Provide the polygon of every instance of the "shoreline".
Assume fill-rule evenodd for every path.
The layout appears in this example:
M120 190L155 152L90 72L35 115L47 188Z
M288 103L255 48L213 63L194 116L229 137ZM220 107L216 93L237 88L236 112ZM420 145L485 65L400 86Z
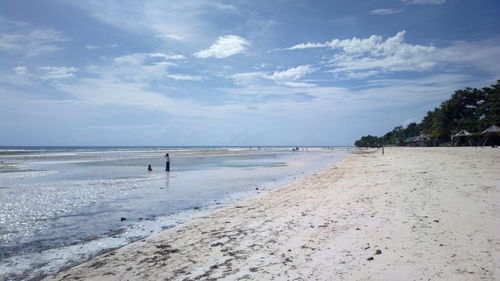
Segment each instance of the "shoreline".
M464 280L479 279L494 280L498 271L499 242L494 230L498 229L497 208L500 174L499 151L485 148L387 148L384 157L372 150L350 156L334 166L305 179L284 186L251 199L220 209L154 236L130 244L47 278L46 280L82 279L87 280L163 280L256 279L267 280L274 278L280 280L300 279L309 280L398 280L402 278L421 279Z
M116 225L107 228L107 232L91 236L80 243L50 246L38 251L34 250L18 255L5 256L0 263L0 279L17 280L38 280L50 274L54 274L63 269L80 264L94 257L107 252L160 232L216 210L233 204L238 201L247 200L261 194L308 176L334 164L347 156L348 152L338 151L325 151L321 149L315 152L305 153L277 153L273 151L249 152L252 156L248 159L246 150L235 155L244 156L229 158L237 160L228 162L217 170L178 172L169 177L171 181L162 181L164 173L158 171L148 174L148 179L140 180L139 184L144 183L144 188L135 190L145 190L136 194L145 194L143 198L158 198L169 206L175 203L171 201L181 197L178 191L189 185L183 184L178 179L189 177L200 178L220 190L226 188L229 193L220 191L220 196L194 203L189 206L170 213L163 212L150 206L149 209L158 213L140 214L140 208L126 214L115 213L115 219L109 220ZM264 164L268 162L287 163L283 168ZM41 239L42 235L34 234L33 240ZM210 182L210 178L219 177L219 180ZM128 220L120 222L120 217L126 217ZM16 210L5 205L7 210ZM11 249L5 248L4 255ZM208 198L201 195L195 195L200 198ZM123 189L123 184L115 185ZM25 227L31 231L35 227ZM200 179L191 183L200 183ZM114 183L114 179L106 182ZM269 154L275 157L265 157ZM65 190L69 187L62 185ZM122 182L120 178L115 182ZM21 195L21 189L17 189ZM97 217L94 221L99 222ZM231 165L234 163L242 165ZM62 233L58 231L53 233Z

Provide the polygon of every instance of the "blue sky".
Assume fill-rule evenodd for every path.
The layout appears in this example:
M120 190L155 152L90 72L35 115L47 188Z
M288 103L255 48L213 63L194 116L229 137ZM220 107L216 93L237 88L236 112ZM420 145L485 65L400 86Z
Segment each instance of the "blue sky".
M369 1L356 0L302 1L205 1L195 0L173 1L111 1L105 0L73 1L4 1L0 5L0 145L350 145L363 134L381 135L396 126L419 120L429 111L451 96L454 90L468 87L481 87L493 84L500 76L500 2L496 0L391 0Z

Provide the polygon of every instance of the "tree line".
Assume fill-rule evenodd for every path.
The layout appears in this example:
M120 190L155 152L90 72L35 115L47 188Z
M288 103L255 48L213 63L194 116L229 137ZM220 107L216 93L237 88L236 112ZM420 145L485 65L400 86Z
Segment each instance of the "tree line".
M426 115L420 123L410 123L406 127L398 126L391 131L380 137L368 135L362 137L354 143L359 147L372 147L380 145L404 145L404 140L411 137L424 135L427 141L427 145L446 145L450 144L452 136L463 130L473 133L479 133L492 125L500 125L500 79L496 84L481 89L469 88L455 91L451 98L443 102L432 111L428 111Z

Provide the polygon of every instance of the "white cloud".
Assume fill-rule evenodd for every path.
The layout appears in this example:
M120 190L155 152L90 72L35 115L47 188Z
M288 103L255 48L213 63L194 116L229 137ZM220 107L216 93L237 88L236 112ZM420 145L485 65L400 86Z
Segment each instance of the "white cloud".
M186 80L195 81L199 81L203 80L203 78L202 76L184 75L174 74L170 74L166 76L175 80Z
M432 59L432 55L436 48L432 46L412 45L404 42L405 31L401 31L393 37L389 38L384 41L381 36L372 36L366 39L355 39L339 42L339 48L341 52L335 55L331 62L337 72L352 71L377 70L384 71L424 71L429 70L436 65L436 61Z
M211 45L208 49L203 50L196 53L193 55L199 58L207 58L212 57L219 58L224 58L241 53L243 53L246 51L246 47L251 44L245 39L239 36L233 35L220 36L215 43Z
M75 83L67 84L60 83L55 86L60 90L67 93L82 102L89 105L140 108L174 114L184 116L197 116L203 112L200 106L187 100L169 98L166 94L147 89L148 84L126 82L111 78L101 77L96 78L87 78L79 79Z
M272 65L268 63L260 63L256 65L253 68L257 70L263 69L268 67Z
M99 49L101 47L94 45L89 44L84 47L89 50Z
M36 70L29 71L28 67L22 66L18 66L13 69L17 75L43 80L53 80L69 78L74 77L74 73L78 71L78 68L72 67L60 66L62 67L56 66L42 66L35 69Z
M349 72L342 73L342 75L339 75L337 78L343 79L341 78L352 79L364 79L375 75L379 73L378 71L373 70L369 70L369 71ZM330 70L326 72L336 73L338 73L337 72L333 70Z
M133 53L126 55L116 57L103 66L91 66L87 67L87 71L93 74L125 81L144 82L161 79L165 77L169 74L168 69L177 65L176 61L185 58L181 55L170 55L162 53Z
M74 67L69 67L61 66L63 67L49 66L41 66L43 67L39 67L40 72L41 72L38 76L39 79L46 80L50 80L68 78L72 77L75 75L73 73L78 71L78 69Z
M248 86L254 84L261 84L267 81L271 80L275 83L279 85L283 85L291 87L311 87L316 85L307 83L297 82L295 81L315 71L316 70L309 65L302 65L297 67L288 69L283 71L277 71L271 74L263 72L253 72L241 73L230 75L236 85L244 86Z
M335 51L333 55L325 64L327 67L331 67L330 72L345 76L350 75L353 77L367 77L382 72L407 71L426 71L432 69L437 63L433 55L436 49L434 46L413 45L404 42L405 31L400 31L395 36L385 39L378 35L373 35L368 38L362 39L355 38L342 40L336 39L323 43L313 43L299 44L286 49L291 50L313 48L328 48Z
M157 35L158 38L171 39L176 41L180 41L180 42L184 41L184 37L180 35L176 34L166 33L165 34L161 34Z
M325 52L321 63L322 67L330 68L325 71L332 73L336 79L364 79L379 74L403 71L422 72L435 70L439 67L444 67L449 71L462 71L463 67L473 68L480 71L487 71L491 76L487 79L497 79L500 74L500 65L490 58L500 57L500 38L496 37L474 42L466 42L462 41L452 42L447 46L437 47L430 45L418 45L405 42L405 31L401 31L392 37L385 39L378 35L373 35L367 38L355 38L342 40L336 39L322 43L315 42L303 43L281 50L295 50L321 48L328 49L332 52Z
M102 46L95 45L89 44L88 44L84 47L89 50L92 50L104 48L116 48L119 46L115 43L111 44L110 44Z
M144 55L152 57L162 58L168 60L176 60L182 59L186 58L182 55L168 55L161 53L148 53L144 54Z
M403 11L402 9L386 8L382 8L380 9L376 9L371 11L370 14L379 15L388 15L395 14L399 13Z
M400 0L403 2L401 3L410 4L442 4L446 3L446 0Z
M31 57L53 52L61 49L59 43L66 42L70 40L64 36L59 32L52 29L44 28L35 28L23 22L17 22L0 19L0 25L1 29L0 34L0 51L13 54Z
M309 43L301 43L293 46L289 48L281 49L276 49L279 50L296 50L314 48L319 48L326 47L329 45L326 43L313 43L307 42Z
M231 75L230 78L233 79L234 83L237 85L243 86L252 84L257 82L261 80L267 76L266 73L262 72L249 72L245 73L239 73Z
M316 87L318 85L310 83L295 82L291 82L287 81L288 82L281 82L280 84L291 87L298 88Z
M294 81L299 79L310 73L314 72L314 69L309 65L302 65L297 67L288 69L284 71L275 72L268 78L278 82Z
M150 85L143 88L155 88L157 84L168 87L172 87L172 80L166 79L167 78L180 81L203 81L205 77L192 72L178 74L171 69L178 66L178 61L186 58L182 55L178 55L161 53L134 53L113 58L103 65L97 66L96 65L88 66L85 70L94 76L102 80L113 81L113 84L124 84L129 83L134 85L139 84Z
M169 55L162 53L133 53L131 54L125 55L114 58L114 62L119 63L141 64L146 62L147 61L159 62L164 61L182 59L185 57L182 55Z
M16 66L16 67L12 69L19 75L26 75L27 73L27 67L23 66Z
M108 0L89 0L84 2L70 1L69 4L74 5L84 10L91 16L100 21L120 29L155 36L160 39L164 40L168 43L172 43L172 40L179 42L186 42L200 44L214 35L206 31L210 28L211 23L206 15L221 14L221 15L232 14L238 12L236 7L218 0L204 1L206 0L191 0L175 1L153 0L142 2L131 0L116 1Z
M456 67L461 68L465 66L469 68L473 67L481 71L487 71L491 75L491 79L498 79L500 76L500 64L494 58L500 57L500 38L494 38L473 42L465 42L463 41L453 42L450 46L443 48L437 50L434 57L439 62L456 64Z

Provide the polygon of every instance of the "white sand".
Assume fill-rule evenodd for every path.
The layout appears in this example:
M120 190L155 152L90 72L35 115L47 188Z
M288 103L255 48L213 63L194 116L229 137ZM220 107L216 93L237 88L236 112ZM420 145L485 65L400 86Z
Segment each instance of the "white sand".
M387 148L383 157L379 152L353 155L338 165L317 175L194 220L184 225L170 229L154 237L134 243L48 278L50 280L323 280L491 280L500 279L500 227L498 203L500 198L500 149L484 148Z

